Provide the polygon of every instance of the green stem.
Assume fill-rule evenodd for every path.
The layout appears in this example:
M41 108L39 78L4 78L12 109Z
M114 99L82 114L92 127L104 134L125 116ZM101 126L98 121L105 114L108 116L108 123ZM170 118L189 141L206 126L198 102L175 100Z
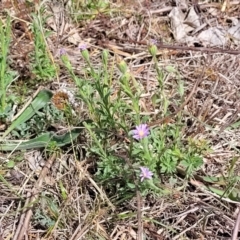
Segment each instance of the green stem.
M1 87L1 95L0 93L1 101L1 111L4 111L6 107L6 92L8 83L6 82L7 80L5 74L6 73L7 57L10 40L10 18L8 15L5 31L1 20L0 25L0 30L1 38L0 36L1 42L1 50L2 54L0 66L1 70L0 75L1 81L0 79Z

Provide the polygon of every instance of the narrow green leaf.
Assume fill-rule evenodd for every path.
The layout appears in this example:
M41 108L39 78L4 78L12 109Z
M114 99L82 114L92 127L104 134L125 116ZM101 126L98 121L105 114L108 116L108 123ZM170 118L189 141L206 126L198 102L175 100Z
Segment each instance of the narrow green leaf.
M53 94L51 91L47 90L41 90L38 94L30 104L16 120L12 122L12 123L4 133L2 137L3 140L13 129L14 129L21 124L22 124L31 118L35 113L46 105L51 99Z
M208 189L212 191L214 193L218 195L222 198L222 197L227 198L233 201L240 202L240 190L235 188L233 188L230 192L226 192L226 191L215 188L209 186Z
M205 177L202 177L205 182L214 184L223 185L227 185L228 181L229 183L229 178L219 177L207 176L203 176ZM235 179L239 181L240 181L240 176L234 176Z
M135 189L136 188L135 184L129 183L127 183L127 184L130 189Z
M62 197L65 201L66 200L68 195L67 192L66 188L64 187L62 182L60 179L59 184L59 185L61 192Z
M77 138L82 130L81 128L76 128L62 135L57 135L53 133L45 133L33 139L26 141L20 143L15 141L8 141L7 143L1 144L0 145L0 150L3 151L21 150L34 149L39 148L43 148L47 147L50 142L55 142L57 147L61 147L71 143L71 142Z
M7 186L9 190L21 199L23 200L21 196L16 192L18 191L15 191L13 186L0 174L0 181L4 183L2 184L6 184L4 185Z

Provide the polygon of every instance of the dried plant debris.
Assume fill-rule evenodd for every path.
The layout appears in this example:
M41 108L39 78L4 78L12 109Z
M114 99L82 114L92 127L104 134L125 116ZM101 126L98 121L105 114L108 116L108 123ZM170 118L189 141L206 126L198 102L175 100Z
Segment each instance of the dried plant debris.
M181 8L177 7L173 8L169 15L169 17L171 21L171 26L175 40L178 42L191 42L194 40L193 37L187 35L191 32L196 28L200 27L200 18L195 11L193 7L191 7L187 13L188 14L184 14L181 9Z
M219 47L225 47L230 45L231 41L237 45L240 40L240 28L239 21L237 17L233 17L229 19L231 23L229 26L225 24L223 26L220 22L216 21L216 18L211 19L207 19L203 17L204 13L197 13L194 7L189 8L185 14L179 7L174 7L171 11L169 15L171 22L171 26L174 37L177 42L182 42L186 43L190 45L198 44L206 47L209 46L214 47L212 46ZM201 29L205 29L200 32ZM195 33L200 33L198 35Z
M80 239L129 240L143 239L164 240L195 239L218 240L237 239L240 235L237 222L239 213L240 147L240 62L239 58L240 30L240 1L188 1L145 0L129 1L125 0L99 1L19 1L1 0L1 19L5 19L6 13L4 6L12 15L12 38L8 60L10 68L18 72L20 80L15 83L24 92L23 83L35 78L31 70L30 54L34 51L34 36L30 28L32 22L31 15L39 4L44 4L46 23L44 27L50 34L46 40L47 48L57 67L58 74L51 84L40 80L33 82L36 87L50 88L53 95L49 100L46 109L54 109L54 121L50 123L49 112L45 113L45 108L32 109L33 101L29 99L29 107L39 117L44 116L43 125L49 124L49 134L36 136L31 133L27 141L22 138L14 142L13 146L0 151L0 239L49 239L76 240ZM204 150L202 154L202 164L193 175L188 175L179 167L173 174L157 173L159 178L157 183L164 191L157 194L150 191L140 198L133 190L130 194L123 194L121 185L124 177L120 174L105 181L98 180L105 174L103 170L97 174L100 161L99 149L91 145L94 140L104 144L100 150L103 158L114 152L112 158L120 161L113 164L121 172L120 163L127 163L132 156L126 153L133 141L139 143L153 132L155 128L163 129L170 128L166 135L168 142L164 147L167 151L174 140L172 132L181 134L180 142L187 147L195 146L196 151ZM127 64L126 71L129 87L140 98L135 107L146 122L129 126L125 123L124 128L130 128L135 135L127 134L122 128L117 131L109 129L102 130L109 122L86 129L86 125L78 124L84 119L105 120L97 106L113 104L111 109L117 106L121 92L121 70L118 65ZM140 183L150 181L156 174L147 166L142 166L137 170ZM0 135L4 134L9 123L0 119ZM62 55L66 55L70 63L68 72L62 60ZM117 121L123 105L119 106L113 118ZM104 49L109 51L108 59L103 66ZM130 106L132 102L129 96L124 96L123 102ZM104 90L96 93L92 89L98 84L99 89L104 85ZM160 106L157 101L167 97L166 105ZM109 144L102 137L106 132L110 135ZM91 75L92 72L101 79L98 83ZM151 47L157 48L153 59L151 53ZM101 102L100 94L106 94L105 102ZM40 125L40 118L36 118L35 127ZM81 99L81 93L85 94L90 98ZM10 86L8 96L15 93ZM37 145L29 145L36 140L40 140ZM97 99L96 105L92 104L91 99ZM124 116L127 122L129 117L127 112ZM114 190L108 187L110 183L114 185ZM86 104L94 107L89 111ZM23 103L27 98L20 96ZM68 137L63 145L64 136ZM162 72L162 79L157 73ZM73 78L78 79L77 85ZM164 85L164 92L160 90ZM15 112L20 112L16 107ZM13 137L10 133L9 140Z

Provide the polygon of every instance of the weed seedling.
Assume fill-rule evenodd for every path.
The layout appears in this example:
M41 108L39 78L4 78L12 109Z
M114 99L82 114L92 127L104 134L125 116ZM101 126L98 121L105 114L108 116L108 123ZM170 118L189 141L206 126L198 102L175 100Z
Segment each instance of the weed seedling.
M79 48L82 56L86 63L86 68L83 68L85 75L89 79L81 79L74 74L72 66L66 53L62 54L61 58L67 69L78 87L80 99L86 104L92 122L84 124L90 139L88 149L88 154L92 154L98 157L96 177L105 187L109 192L117 194L119 198L133 194L137 188L145 195L150 191L160 194L170 193L160 185L159 175L162 174L171 177L175 174L179 165L184 166L188 177L202 165L201 150L200 152L193 146L185 146L181 140L181 113L177 117L177 121L173 123L165 123L160 126L154 128L150 128L147 123L151 117L142 117L141 110L139 102L143 91L140 85L132 75L124 61L119 62L118 67L120 72L118 80L113 89L112 79L113 75L108 59L108 52L104 50L102 54L102 61L100 69L95 69L91 63L90 55L86 46ZM157 108L161 108L163 117L167 114L170 101L165 95L164 72L157 66L156 55L156 45L150 46L150 53L152 54L158 79L161 95L161 99L154 99L153 105ZM183 88L181 80L179 86L180 105L183 95ZM117 136L121 131L124 136ZM114 93L114 102L112 99ZM135 126L134 130L131 126Z
M50 58L50 54L48 50L47 51L46 38L49 36L50 32L46 31L43 26L42 20L39 13L39 15L33 15L33 19L34 19L33 23L32 28L34 35L34 46L35 48L33 56L33 63L32 68L33 66L33 70L32 72L36 75L37 79L45 80L50 80L55 77L57 72L56 70L56 66L55 66Z
M9 15L6 22L4 26L4 24L2 20L0 20L0 120L5 120L11 113L12 107L11 107L13 102L11 101L12 95L7 96L7 92L9 87L14 80L15 73L9 70L8 66L7 59L9 48L11 37L11 21Z

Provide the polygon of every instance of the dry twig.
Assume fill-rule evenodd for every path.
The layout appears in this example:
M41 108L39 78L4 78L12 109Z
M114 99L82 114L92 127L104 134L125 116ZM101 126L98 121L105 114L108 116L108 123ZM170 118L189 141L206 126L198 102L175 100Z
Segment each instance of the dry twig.
M240 223L240 208L239 210L236 222L235 221L235 226L234 227L232 236L231 240L237 240L238 239L238 235ZM240 206L239 204L238 207Z
M26 201L24 209L27 209L28 207L33 205L36 201L40 192L45 178L48 171L51 167L56 157L56 156L55 152L48 160L42 170L38 180L32 190L31 196L30 200L28 200ZM33 214L32 207L25 213L25 211L22 215L13 239L14 240L22 240L24 236L25 235L29 225L29 223Z

